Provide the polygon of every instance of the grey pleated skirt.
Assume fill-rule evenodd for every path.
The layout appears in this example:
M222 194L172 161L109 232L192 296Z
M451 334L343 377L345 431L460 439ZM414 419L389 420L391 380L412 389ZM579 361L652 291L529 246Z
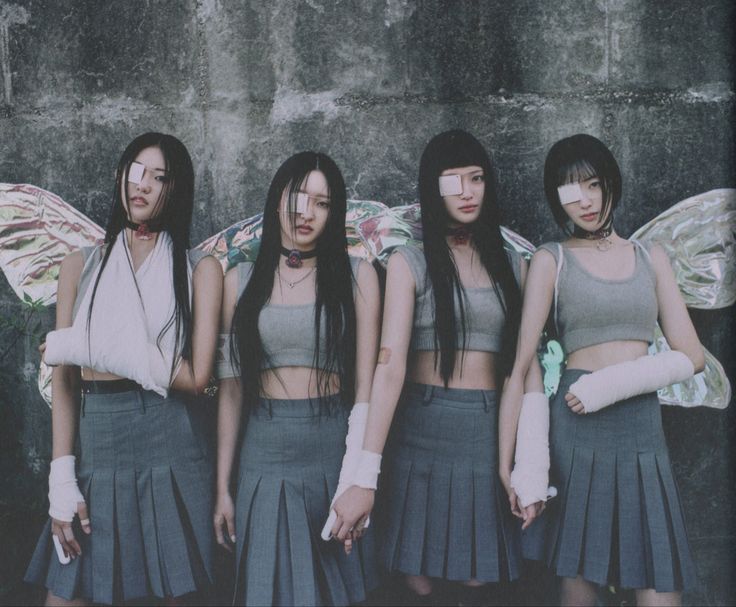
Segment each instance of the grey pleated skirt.
M559 495L548 503L545 553L551 568L558 576L573 577L580 575L591 582L635 589L652 588L659 592L697 588L697 577L689 546L678 492L672 471L662 426L660 407L656 393L641 395L615 404L593 414L579 416L569 409L564 398L570 385L587 372L579 370L566 370L551 406L550 446L551 450L551 483L558 487Z
M451 389L421 384L407 383L396 412L383 462L379 505L382 537L381 558L387 570L459 581L474 579L483 582L513 580L519 576L520 560L519 526L511 514L506 495L498 477L497 405L495 391L464 389Z
M50 519L43 531L25 576L26 581L46 586L54 595L66 599L84 598L95 603L109 604L145 597L178 596L207 589L211 582L213 541L212 522L212 474L204 433L195 418L199 413L174 392L165 399L155 393L141 390L110 394L92 394L83 396L79 426L78 483L88 505L92 532L89 536L82 532L75 517L74 531L83 554L66 565L59 563L52 541Z
M345 447L349 410L334 396L321 400L298 399L290 400L264 399L250 413L241 450L236 506L236 575L235 604L260 606L279 605L346 605L363 601L378 582L374 553L373 524L362 539L355 543L351 555L345 555L341 542L321 540L320 533L329 513L330 503L336 489Z

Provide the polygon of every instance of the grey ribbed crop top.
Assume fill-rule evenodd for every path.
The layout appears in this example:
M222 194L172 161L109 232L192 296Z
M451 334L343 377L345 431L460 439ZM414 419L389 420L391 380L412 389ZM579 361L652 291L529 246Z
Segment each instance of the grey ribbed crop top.
M558 265L558 273L555 296L554 313L561 344L568 354L585 347L616 340L639 340L651 343L654 337L654 330L658 315L658 305L656 295L656 278L648 250L639 241L634 241L635 269L630 277L620 280L611 280L597 277L586 270L577 260L574 253L557 243L546 243L540 247L553 255ZM562 251L562 264L560 265L560 251Z
M258 328L263 347L267 355L261 364L262 370L290 366L312 367L314 363L315 335L314 326L315 302L303 304L274 304L267 302L261 310L258 320ZM238 264L238 300L244 291L252 274L253 264L249 262ZM326 360L325 344L326 340L326 314L323 308L320 326L320 340L319 360L322 365ZM353 277L353 289L357 288L357 272L362 259L350 256L350 260ZM218 374L220 378L237 375L230 366L230 372L222 371Z
M501 347L502 334L505 318L503 310L493 287L481 288L464 288L467 328L464 347L466 351L500 352ZM423 251L415 247L406 245L398 247L394 253L402 256L409 266L415 281L415 305L410 350L415 351L435 350L435 331L434 298L433 289L427 273L426 262ZM517 283L520 283L521 254L507 251ZM456 338L459 349L463 344L463 335L460 326ZM459 324L459 299L455 293L454 306Z

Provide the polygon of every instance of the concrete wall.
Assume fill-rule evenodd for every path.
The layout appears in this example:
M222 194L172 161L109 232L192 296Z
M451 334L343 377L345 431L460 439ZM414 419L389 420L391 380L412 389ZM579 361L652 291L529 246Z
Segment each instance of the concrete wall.
M733 23L735 11L731 0L505 0L440 2L436 0L282 0L239 2L210 0L109 2L89 1L0 1L0 182L28 182L53 191L104 226L107 215L114 167L126 142L146 129L170 132L184 140L195 160L197 183L194 242L261 208L270 179L280 162L298 149L318 148L331 153L343 170L350 196L399 204L415 201L418 158L429 137L452 126L472 131L486 144L496 161L506 224L536 243L559 236L542 199L541 168L547 148L562 136L585 130L611 145L624 171L624 207L617 215L618 230L625 235L680 199L716 187L735 187ZM665 411L666 425L704 588L688 601L713 604L733 602L734 487L728 438L735 424L732 411ZM35 344L5 328L0 334L2 381L4 487L0 505L8 511L29 500L41 512L50 441L49 413L34 389ZM695 315L701 337L734 377L731 311ZM18 318L24 311L4 279L0 279L0 312L5 319ZM18 588L10 575L0 592ZM50 313L41 316L45 328L53 321Z

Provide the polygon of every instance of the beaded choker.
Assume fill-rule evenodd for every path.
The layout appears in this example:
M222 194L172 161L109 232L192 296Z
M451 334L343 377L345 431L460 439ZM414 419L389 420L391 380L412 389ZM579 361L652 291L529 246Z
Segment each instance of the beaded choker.
M298 268L302 266L302 260L309 259L315 257L317 253L316 249L308 251L301 251L297 249L292 249L290 250L282 246L281 249L281 253L286 259L286 266L293 268Z

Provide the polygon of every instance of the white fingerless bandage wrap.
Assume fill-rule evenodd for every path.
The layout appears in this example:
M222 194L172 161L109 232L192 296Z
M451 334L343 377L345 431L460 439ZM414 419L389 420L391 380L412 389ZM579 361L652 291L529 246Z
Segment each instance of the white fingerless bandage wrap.
M692 361L680 351L669 351L651 355L646 355L634 360L608 366L592 373L583 375L567 390L580 400L586 413L592 413L612 404L641 394L645 394L687 379L693 376L695 371Z
M535 392L524 394L518 425L516 444L514 469L511 474L510 483L517 495L522 506L526 507L539 501L545 501L556 494L554 487L548 487L550 462L548 438L549 434L549 408L548 399L544 393Z
M336 514L332 508L337 499L352 485L375 489L377 485L377 479L380 468L381 455L362 450L369 409L369 403L361 402L353 406L348 422L348 432L346 436L346 450L343 459L337 488L331 503L331 509L326 523L320 536L325 540L329 540L331 536L330 532L336 518ZM368 527L370 521L367 517L364 527Z
M49 515L53 518L65 522L71 522L77 512L78 503L86 501L78 488L75 470L75 456L68 455L59 457L51 461L49 479Z

